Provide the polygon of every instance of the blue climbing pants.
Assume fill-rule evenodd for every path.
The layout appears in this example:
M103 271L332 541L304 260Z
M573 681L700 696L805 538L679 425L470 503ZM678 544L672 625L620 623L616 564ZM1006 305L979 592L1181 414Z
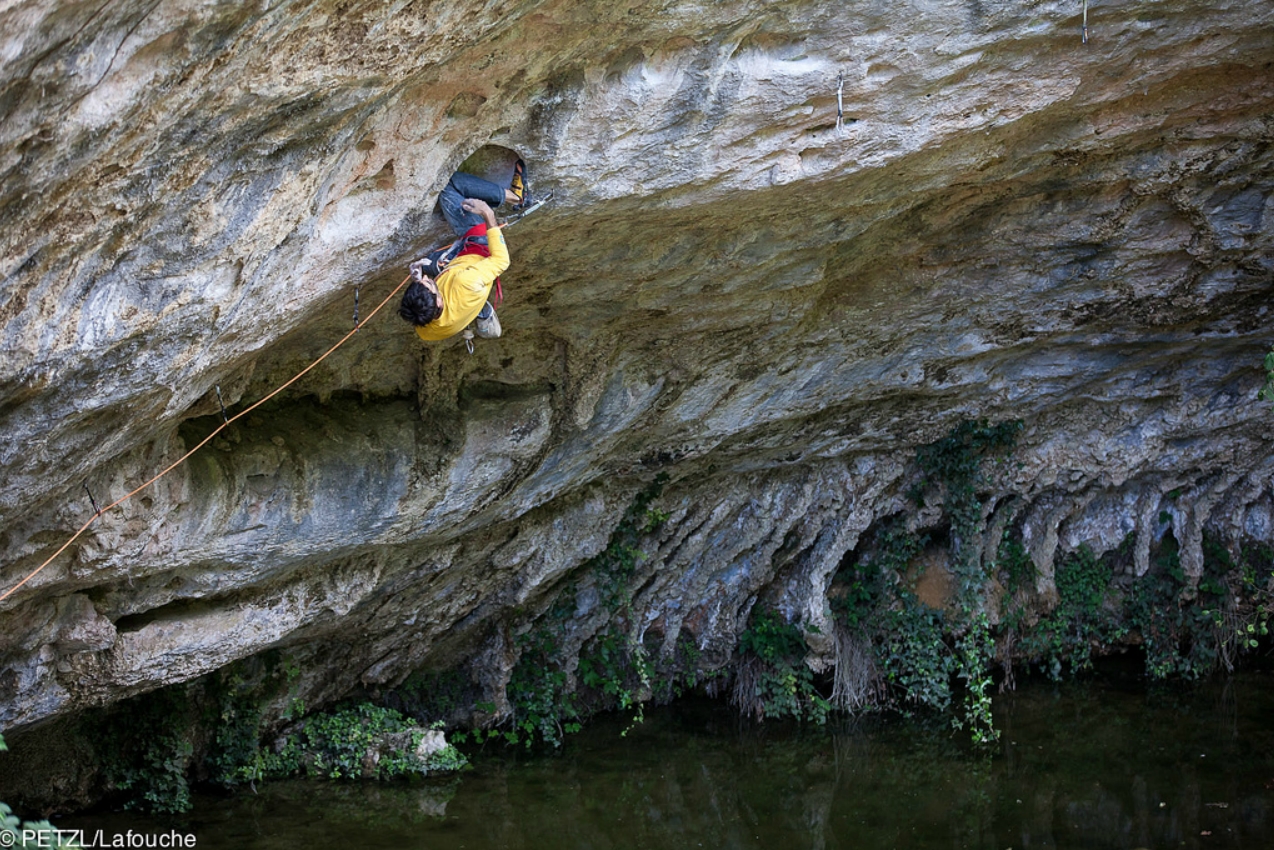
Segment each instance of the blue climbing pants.
M475 198L485 201L494 209L504 201L505 195L504 188L495 183L476 176L462 172L456 172L442 192L439 201L444 216L457 236L461 237L472 227L485 221L481 215L464 211L461 206L465 198ZM485 236L478 240L485 244Z

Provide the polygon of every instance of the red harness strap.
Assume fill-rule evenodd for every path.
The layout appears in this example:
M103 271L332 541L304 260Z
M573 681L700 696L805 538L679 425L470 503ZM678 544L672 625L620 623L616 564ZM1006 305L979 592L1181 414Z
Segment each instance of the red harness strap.
M484 222L470 228L461 239L462 243L461 249L456 256L461 256L471 254L486 257L490 257L490 250L488 245L470 240L487 236L487 226ZM499 307L503 300L502 285L498 275L494 282L493 306Z

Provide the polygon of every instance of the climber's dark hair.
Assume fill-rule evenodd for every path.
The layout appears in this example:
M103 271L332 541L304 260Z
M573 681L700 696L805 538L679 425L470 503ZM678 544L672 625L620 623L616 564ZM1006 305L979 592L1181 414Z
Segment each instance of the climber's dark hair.
M439 299L419 282L413 281L407 288L402 297L399 309L399 314L403 319L416 326L425 326L440 316L442 312L442 307Z

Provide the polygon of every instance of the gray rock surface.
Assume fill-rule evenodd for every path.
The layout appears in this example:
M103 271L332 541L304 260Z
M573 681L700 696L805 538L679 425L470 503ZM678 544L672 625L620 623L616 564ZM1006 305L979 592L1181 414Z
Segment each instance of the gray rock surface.
M311 705L466 661L494 699L517 656L512 637L605 542L625 509L659 471L672 477L657 506L670 515L638 565L633 633L670 650L680 634L693 636L709 665L724 663L759 596L810 625L826 624L830 576L875 521L899 511L915 478L914 451L968 418L1025 421L1015 462L998 470L989 505L999 523L1020 522L1047 597L1054 557L1085 542L1101 551L1132 535L1141 571L1167 510L1180 534L1186 573L1199 575L1202 530L1274 542L1273 413L1255 399L1274 332L1274 265L1274 5L1190 0L1089 4L1090 41L1081 44L1079 3L921 0L899 4L526 2L242 3L17 0L0 9L0 585L14 586L94 514L84 487L104 506L167 466L219 424L218 387L232 415L297 373L349 330L357 290L363 317L447 231L431 205L453 169L485 145L517 150L554 203L511 229L502 340L423 345L388 307L320 366L139 495L100 518L69 550L0 605L0 727L10 730L190 678L269 648L283 648L303 669L297 692ZM606 619L581 592L572 640L582 641Z

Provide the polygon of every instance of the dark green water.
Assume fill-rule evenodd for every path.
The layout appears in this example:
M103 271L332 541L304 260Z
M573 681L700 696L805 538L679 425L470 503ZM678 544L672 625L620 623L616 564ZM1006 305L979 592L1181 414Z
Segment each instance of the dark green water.
M1248 673L1189 688L1147 689L1139 677L1114 675L1060 686L1034 681L996 701L996 723L1003 732L1002 748L989 760L970 753L963 736L934 721L875 718L818 729L741 724L731 712L714 703L690 703L656 711L624 738L621 720L595 722L556 755L534 756L493 747L475 755L475 767L450 782L390 785L289 782L264 785L256 795L198 798L195 811L179 821L149 820L130 814L74 818L61 825L112 832L184 830L196 835L198 848L488 848L614 850L625 848L988 848L1274 848L1274 674Z

